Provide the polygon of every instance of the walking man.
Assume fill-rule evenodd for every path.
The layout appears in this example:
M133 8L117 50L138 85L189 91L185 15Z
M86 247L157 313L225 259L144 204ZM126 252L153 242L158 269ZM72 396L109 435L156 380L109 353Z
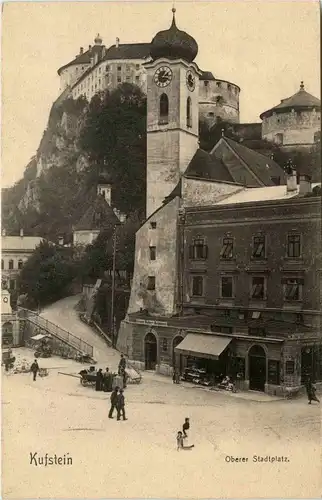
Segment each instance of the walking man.
M111 405L108 417L113 419L113 415L114 409L117 409L118 393L119 388L117 387L115 387L110 396Z
M316 395L316 389L312 382L311 378L308 378L306 385L306 389L308 398L308 404L311 404L312 401L320 402Z
M38 359L35 359L31 366L31 369L30 370L33 374L33 381L36 381L37 374L39 371L39 366L37 360Z
M121 356L118 367L118 374L121 375L122 375L122 372L125 371L126 367L126 359L125 359L123 354L121 354Z
M185 418L185 421L182 428L183 436L183 438L187 438L188 437L187 432L190 428L190 422L189 418Z
M122 390L121 388L117 397L117 420L119 421L121 417L121 412L122 414L122 416L123 420L127 420L126 416L125 415L125 401L123 388Z

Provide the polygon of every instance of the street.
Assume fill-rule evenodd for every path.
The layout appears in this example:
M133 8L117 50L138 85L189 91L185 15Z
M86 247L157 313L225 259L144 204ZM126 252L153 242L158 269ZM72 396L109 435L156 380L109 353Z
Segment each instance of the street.
M50 358L40 360L40 367L49 367L49 376L33 382L31 374L3 375L3 498L100 498L127 497L149 498L156 497L173 498L240 497L286 497L307 498L320 496L320 405L308 406L306 398L290 401L269 398L256 401L256 394L244 397L206 390L185 384L173 385L171 379L144 371L141 385L129 385L125 392L127 421L108 420L109 394L96 392L91 388L82 387L77 379L60 373L78 373L82 365L72 361ZM60 320L61 327L75 327L74 334L93 344L100 355L98 366L116 369L120 355L106 346L87 326L80 322L70 306L76 299L66 299L54 305L42 314L52 321ZM176 452L176 432L181 429L185 417L191 417L191 426L188 442L195 445L194 450ZM72 456L72 465L37 466L29 459L36 453L40 456ZM286 458L283 462L253 462L253 455Z

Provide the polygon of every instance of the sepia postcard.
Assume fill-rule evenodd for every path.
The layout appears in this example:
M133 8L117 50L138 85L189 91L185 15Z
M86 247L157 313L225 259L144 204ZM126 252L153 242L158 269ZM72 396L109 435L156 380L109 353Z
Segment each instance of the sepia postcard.
M321 450L322 343L321 332L322 270L321 233L321 179L320 6L318 0L124 1L3 2L2 6L1 261L2 497L6 500L43 499L112 499L321 498Z

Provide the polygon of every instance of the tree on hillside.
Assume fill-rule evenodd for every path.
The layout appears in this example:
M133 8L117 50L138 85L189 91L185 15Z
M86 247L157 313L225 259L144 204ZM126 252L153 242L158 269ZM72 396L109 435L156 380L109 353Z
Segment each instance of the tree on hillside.
M34 307L41 306L54 301L62 297L67 286L77 276L77 270L70 249L58 247L44 240L35 250L22 269L18 279L18 288L20 294L27 294L29 305Z
M128 214L134 211L144 212L145 206L146 164L146 98L139 88L131 84L124 83L112 92L104 91L94 96L89 106L80 135L80 146L90 159L92 173L96 172L97 179L100 174L108 173L117 188L112 191L113 204L122 211Z

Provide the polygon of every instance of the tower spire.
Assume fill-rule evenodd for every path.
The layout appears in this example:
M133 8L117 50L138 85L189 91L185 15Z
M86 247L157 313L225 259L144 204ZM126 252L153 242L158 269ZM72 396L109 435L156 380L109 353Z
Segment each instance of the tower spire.
M175 17L176 10L175 5L175 0L173 0L172 13L173 13L172 26L176 26Z
M301 81L300 88L300 90L304 90L304 83L305 82Z

